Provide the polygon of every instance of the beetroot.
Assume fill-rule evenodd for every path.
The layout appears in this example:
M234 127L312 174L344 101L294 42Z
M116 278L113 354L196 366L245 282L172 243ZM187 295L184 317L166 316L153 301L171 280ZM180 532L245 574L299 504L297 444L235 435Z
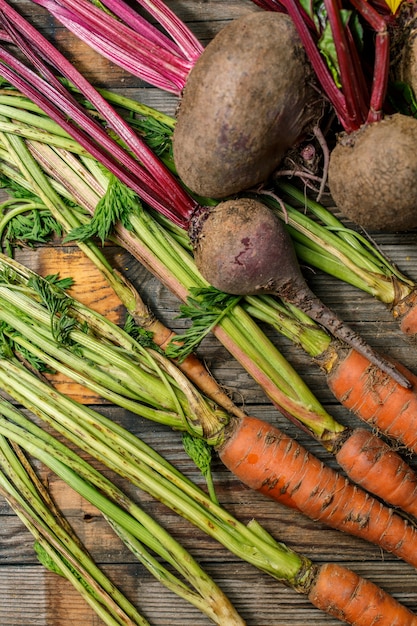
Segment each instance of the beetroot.
M417 119L400 114L395 114L376 123L366 125L355 132L341 137L338 144L331 154L328 177L329 186L333 199L341 211L354 222L365 228L389 232L408 230L417 226L417 160L416 156L417 136Z
M230 23L209 43L188 76L178 113L173 138L174 160L179 176L192 191L203 196L223 198L265 181L281 161L284 155L301 137L312 120L317 119L317 94L312 87L312 73L302 45L291 19L282 13L256 12L244 16Z
M194 254L197 265L204 276L213 286L225 292L243 295L273 294L295 305L327 329L336 337L346 342L368 358L372 362L395 378L401 385L409 387L410 383L403 378L394 367L373 351L371 347L322 303L308 287L302 275L291 239L282 222L271 210L256 200L241 198L237 200L228 200L209 210L201 217L194 247Z

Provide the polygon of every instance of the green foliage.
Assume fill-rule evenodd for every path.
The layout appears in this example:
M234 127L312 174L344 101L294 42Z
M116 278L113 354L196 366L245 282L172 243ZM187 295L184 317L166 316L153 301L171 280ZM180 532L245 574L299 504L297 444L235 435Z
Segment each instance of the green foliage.
M153 333L137 325L132 316L128 315L123 328L123 330L130 336L140 345L145 348L151 348L161 353L164 353L155 343L153 339Z
M339 66L334 41L330 24L327 18L327 14L323 0L301 0L301 4L305 11L313 20L317 30L318 39L317 44L318 48L325 59L336 85L341 89L341 84L339 74ZM356 12L349 10L341 9L340 14L343 26L349 25L350 29L359 51L362 49L364 32L359 18Z
M388 91L388 98L391 104L397 112L413 117L417 117L417 99L411 86L403 82L398 81L390 84Z
M191 320L192 324L183 335L177 336L170 342L165 352L169 358L176 358L181 361L195 349L200 344L203 339L222 319L226 315L237 305L242 296L233 296L220 291L211 286L206 288L190 288L191 297L190 295L185 304L181 305L179 318L186 318Z
M105 194L100 200L97 205L93 216L89 222L72 230L66 237L66 241L76 240L81 241L85 241L93 237L98 237L103 244L112 232L115 225L120 221L126 229L131 229L130 220L132 213L140 211L141 206L140 201L137 195L114 175L110 174L108 186Z
M5 189L9 195L13 197L34 199L38 199L32 192L13 180L0 173L0 188Z
M31 369L33 371L41 373L48 373L52 374L56 372L46 364L41 359L34 355L27 349L14 340L19 336L22 336L16 330L4 322L0 322L0 354L2 358L10 359L16 357L21 361L25 362Z
M0 237L3 245L8 255L13 256L13 247L23 245L32 246L37 243L48 243L55 235L62 236L62 227L43 204L38 197L18 183L0 174L0 188L6 189L11 198L15 198L16 202L7 201L0 205Z
M55 340L59 343L65 345L72 345L70 335L74 328L79 327L77 320L68 314L72 304L72 300L61 287L61 282L56 275L51 275L47 278L34 275L28 280L28 286L34 290L51 315L51 329Z
M157 156L167 156L172 157L172 129L161 121L151 117L145 117L147 118L134 119L130 120L132 126L136 127L149 147L154 151Z
M219 503L215 493L211 470L212 458L212 447L204 440L193 436L189 433L185 432L183 435L183 445L186 452L193 461L204 477L206 481L208 488L211 500L217 504Z

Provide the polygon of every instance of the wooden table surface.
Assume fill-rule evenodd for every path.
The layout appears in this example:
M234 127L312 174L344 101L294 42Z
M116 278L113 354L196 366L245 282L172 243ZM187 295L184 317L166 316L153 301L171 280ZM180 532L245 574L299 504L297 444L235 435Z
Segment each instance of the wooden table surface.
M334 561L350 567L380 585L413 610L417 612L417 573L409 566L374 546L316 523L245 488L215 460L214 467L215 483L221 503L243 522L255 517L276 537L317 562ZM31 536L4 500L0 501L0 626L97 626L102 623L67 582L43 568L36 559ZM228 594L250 626L304 626L308 624L332 626L340 623L312 607L305 598L237 559L224 548L148 497L132 490L136 498L187 547ZM156 583L113 534L94 508L83 501L51 474L41 468L60 506L97 562L155 626L203 626L210 622L197 611ZM306 269L306 275L315 291L376 348L385 351L415 371L416 345L402 337L388 311L371 297L322 274ZM78 43L40 9L27 0L19 0L16 4L25 15L63 49L93 83L120 91L173 115L176 99L146 85L109 64ZM334 467L334 461L318 444L292 425L273 408L263 392L214 337L210 335L198 350L216 377L250 413L270 421L298 439L308 449ZM56 271L76 279L76 293L116 321L123 321L123 308L75 247L56 245L19 250L16 257L42 274ZM165 428L147 422L106 404L83 390L61 381L61 389L98 408L137 434L172 461L186 474L201 484L201 480L182 450L180 436ZM168 2L204 44L229 20L256 9L249 0L172 0ZM124 270L160 317L178 331L184 324L176 318L179 302L150 274L127 254L108 245L106 253L115 265ZM264 329L294 366L329 412L343 423L354 425L358 422L335 402L327 388L324 376L298 349L269 329ZM416 233L398 235L374 235L375 242L412 278L417 280Z

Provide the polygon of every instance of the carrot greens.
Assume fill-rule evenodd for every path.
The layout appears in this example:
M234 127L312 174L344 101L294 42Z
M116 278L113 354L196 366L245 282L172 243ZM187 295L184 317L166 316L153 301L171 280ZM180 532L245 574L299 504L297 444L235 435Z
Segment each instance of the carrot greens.
M148 621L138 613L135 608L95 564L81 543L66 519L57 508L48 492L20 448L2 435L0 439L0 492L35 538L34 548L41 563L50 570L67 578L92 607L104 622L110 626L136 624L140 626L148 626ZM0 410L3 416L17 415L18 411L3 399L0 403Z
M23 404L33 402L32 410L40 417L83 449L187 518L203 530L223 543L237 555L277 578L302 586L308 575L306 571L297 583L300 566L306 561L280 544L262 539L210 500L206 494L182 475L165 460L138 438L102 415L63 396L16 363L5 363L2 359L0 366L3 372L10 367L9 374L4 376L2 386L12 391L13 397L22 399L28 393L28 399ZM78 459L74 453L66 452L68 459L61 454L65 447L35 426L28 423L27 418L13 414L9 424L1 418L0 430L48 465L61 476L69 480L73 475L73 481L79 490L89 494L96 505L101 500L99 495L93 497L92 490L73 474L75 467L82 477L87 476L86 463ZM131 513L139 516L139 509L114 487L112 498ZM107 493L106 480L94 470L88 470L92 473L89 479ZM79 423L83 423L85 434L81 441L77 434ZM132 522L127 524L127 518L120 512L116 519L126 520L127 527L130 531ZM187 559L179 559L177 565L183 568ZM122 445L115 446L115 441Z
M10 440L16 442L32 456L40 460L78 493L99 509L122 539L127 538L127 544L145 567L162 583L202 611L214 622L220 624L227 620L234 624L243 624L243 621L218 587L208 576L187 551L152 518L108 479L101 474L75 452L41 428L6 401L1 402L0 433ZM42 390L47 391L49 386L39 381L37 388L33 387L31 395L34 400L35 413L79 445L81 438L76 434L78 430L75 414L71 418L69 407L62 406L60 411L53 408L61 402L51 402L52 394L42 396ZM85 451L103 450L95 453L100 458L106 454L105 442L100 443L96 434L86 435L86 444L81 446ZM28 384L34 377L17 364L11 365L11 372L23 375L21 386L13 384L14 394L25 394L25 379ZM110 624L147 624L125 600L128 618L106 622ZM96 576L98 582L119 601L122 596L108 583L85 558L86 567L90 569L90 576ZM123 428L112 441L123 445ZM120 465L119 472L123 477L130 473L122 467L129 464L125 461ZM45 507L42 511L50 522L52 514ZM156 454L149 448L148 458L156 461ZM164 561L177 571L178 575L166 568ZM161 458L159 465L168 468L168 464ZM80 405L78 411L81 420L84 408ZM66 570L65 563L61 561L60 566ZM94 601L95 584L91 594ZM159 563L155 554L163 561ZM77 549L73 542L72 550ZM87 408L84 413L89 416ZM142 449L147 449L144 443Z

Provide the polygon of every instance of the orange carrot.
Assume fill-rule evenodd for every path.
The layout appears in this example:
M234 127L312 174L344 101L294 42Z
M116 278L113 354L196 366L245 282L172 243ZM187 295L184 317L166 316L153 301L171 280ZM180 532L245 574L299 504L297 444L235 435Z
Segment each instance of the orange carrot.
M389 446L371 432L364 429L355 429L343 444L335 455L338 463L344 470L351 480L365 489L377 495L391 505L395 506L412 515L417 517L417 475L411 467ZM379 492L373 486L381 485Z
M402 388L370 363L355 351L349 349L343 357L339 357L333 364L328 376L329 387L337 399L359 417L389 437L393 438L412 451L417 453L417 377L402 366L397 365L414 386L410 389Z
M177 366L204 394L215 402L230 414L241 418L244 414L242 410L234 404L232 400L213 377L203 363L198 358L195 354L191 353L181 360L176 359L172 359ZM138 317L134 316L136 322L141 326L153 334L152 339L164 352L170 342L175 338L176 334L155 317L142 301L143 309L141 316ZM140 297L136 292L136 298ZM146 315L142 314L146 309Z
M417 286L408 295L392 306L391 310L394 318L398 320L402 332L408 335L413 335L417 334Z
M352 571L335 564L327 563L320 567L318 574L308 595L309 600L317 607L338 619L357 626L415 626L417 622L417 617L392 597L370 581L362 578Z
M417 529L385 505L323 463L295 441L276 428L256 418L248 417L235 421L234 429L219 450L221 460L243 483L277 501L293 507L312 519L320 521L333 528L341 530L371 542L403 559L417 568Z

